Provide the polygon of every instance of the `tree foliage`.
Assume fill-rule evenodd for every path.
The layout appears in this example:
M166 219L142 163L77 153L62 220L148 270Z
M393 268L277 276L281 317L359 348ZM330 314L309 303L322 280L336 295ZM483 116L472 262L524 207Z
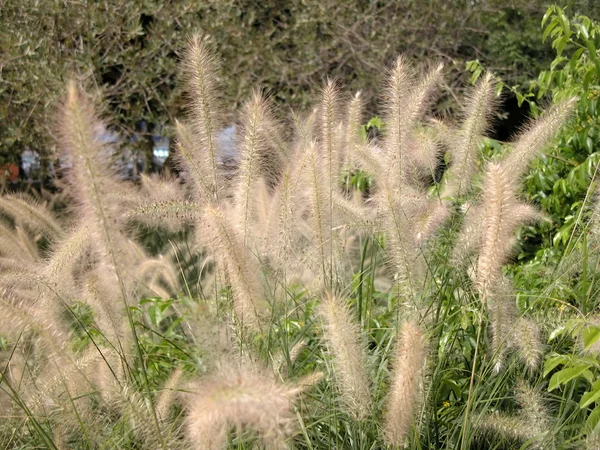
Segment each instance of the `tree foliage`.
M141 119L151 124L172 124L171 116L177 114L181 96L175 87L177 59L187 37L195 30L212 35L226 63L224 74L236 74L224 78L227 105L237 107L256 83L263 86L279 101L294 107L306 107L312 100L309 92L327 76L343 78L353 90L363 89L370 102L381 80L381 69L400 53L423 62L440 59L460 70L464 61L477 58L511 81L530 78L550 55L540 44L537 30L542 11L542 0L516 0L508 3L497 0L448 2L444 0L414 1L342 2L331 0L293 0L256 2L248 0L182 0L177 2L124 0L83 1L63 0L3 0L0 15L0 45L3 55L0 83L0 113L5 120L0 135L3 158L14 160L23 148L30 147L46 153L53 147L48 125L61 88L67 79L75 76L89 88L102 95L111 115L126 134L138 130ZM460 72L447 81L451 89L460 86Z

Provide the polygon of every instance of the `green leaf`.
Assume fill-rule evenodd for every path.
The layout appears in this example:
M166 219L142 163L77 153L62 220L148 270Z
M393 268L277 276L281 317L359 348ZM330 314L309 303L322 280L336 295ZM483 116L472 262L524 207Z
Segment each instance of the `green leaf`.
M561 385L565 384L572 380L581 376L586 377L584 378L589 379L593 376L589 370L590 365L586 364L577 364L575 366L563 369L553 375L550 380L548 390L551 391L555 389Z
M550 334L548 341L549 342L553 340L564 332L565 332L566 329L564 325L553 330Z
M380 128L381 130L383 126L383 122L381 118L377 116L376 116L372 118L371 118L367 124L367 129L373 128L373 127L379 130Z
M475 69L471 77L470 82L471 84L475 84L483 71L482 67L480 66Z
M553 369L560 365L563 365L568 363L569 362L569 358L563 355L556 355L546 360L544 364L544 368L543 375L544 377L548 375Z
M595 62L597 58L596 53L597 51L594 43L592 39L586 39L586 46L588 50L590 60L595 63Z
M542 19L541 23L541 27L543 27L545 23L555 10L555 6L551 6L549 7L548 7Z
M454 394L457 399L461 398L462 392L462 390L458 383L454 380L450 379L444 379L442 383L443 386L451 390Z
M496 85L495 92L496 97L498 97L501 95L503 88L504 90L505 85L503 82L499 81Z
M564 36L558 38L554 41L553 46L555 47L557 51L557 55L560 57L561 56L564 49L569 40L569 36L568 35L564 35ZM556 44L555 46L554 44L555 42Z
M542 36L542 42L545 42L548 36L556 26L558 24L558 20L556 19L557 18L553 19L545 29Z
M558 65L568 60L567 59L567 58L560 56L562 57L559 57L555 58L551 64L551 71L554 71Z
M584 408L600 399L600 380L596 380L592 385L590 391L585 393L582 397L580 401L580 408Z
M366 141L368 136L367 134L367 130L366 125L361 125L360 128L360 135L361 141Z
M595 67L590 67L586 73L583 80L583 90L587 90L590 84L593 79L596 70Z
M461 327L463 330L467 330L471 324L471 322L470 318L468 314L462 314L461 317Z
M581 56L585 49L583 47L578 49L577 49L573 54L570 60L570 66L571 70L574 70L577 62Z
M589 32L586 25L584 24L578 23L576 23L575 22L574 27L583 38L583 39L587 41L589 38Z
M558 14L562 22L562 26L564 31L566 34L570 34L571 33L570 28L570 22L568 18L564 13L562 10L558 12Z
M584 428L588 434L589 433L592 432L596 427L600 421L600 406L596 406L592 411L588 417Z
M596 69L596 76L600 76L600 61L596 55L596 47L594 43L593 39L587 39L585 43L589 53L590 59L594 65Z
M600 339L600 327L596 326L588 326L583 330L582 335L585 350L588 349Z
M557 27L550 33L550 37L553 38L558 37L562 32L563 31L561 27Z

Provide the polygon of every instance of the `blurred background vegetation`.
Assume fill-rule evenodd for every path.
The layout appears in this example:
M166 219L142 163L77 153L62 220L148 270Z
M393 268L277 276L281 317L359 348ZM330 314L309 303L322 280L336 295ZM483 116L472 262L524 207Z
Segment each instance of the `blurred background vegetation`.
M203 0L1 0L0 7L0 112L4 122L0 130L0 163L17 162L22 151L29 148L47 157L53 150L52 118L67 79L74 77L101 96L115 125L124 136L139 133L147 137L135 142L145 151L152 151L151 134L167 134L182 101L176 82L178 56L187 36L198 30L213 36L225 63L224 78L227 105L238 106L253 87L262 86L275 99L297 109L311 105L314 92L325 77L339 77L352 90L362 89L373 105L383 70L399 53L423 64L442 59L449 68L447 96L436 105L441 114L453 107L453 93L466 83L461 77L467 60L477 60L503 78L508 85L525 85L553 60L553 52L549 45L542 45L540 22L548 2L541 0L462 0L344 1L330 0ZM569 3L569 12L586 14L593 18L598 11L592 0L576 0Z

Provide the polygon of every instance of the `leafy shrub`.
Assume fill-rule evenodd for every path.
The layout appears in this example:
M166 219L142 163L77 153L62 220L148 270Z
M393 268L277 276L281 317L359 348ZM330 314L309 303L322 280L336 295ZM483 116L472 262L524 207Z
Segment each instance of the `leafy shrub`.
M548 70L543 70L535 80L529 83L527 92L523 92L519 86L508 87L498 79L498 89L507 88L518 98L519 105L526 104L534 117L539 114L540 104L549 99L555 102L574 96L579 99L573 120L561 131L557 145L549 152L542 155L534 161L525 181L525 190L528 199L540 205L551 220L523 230L522 239L528 241L525 250L519 257L530 260L541 247L539 258L543 263L558 261L574 230L581 223L580 214L585 202L590 203L590 179L594 177L599 160L598 154L599 132L598 97L600 93L600 61L597 48L600 43L600 25L588 17L579 15L571 19L563 7L551 6L542 20L543 40L550 40L556 55ZM466 66L472 73L472 82L479 78L484 69L477 61L472 61Z
M549 70L541 72L536 83L530 88L538 100L550 95L555 101L572 96L579 98L574 119L561 133L559 142L554 150L536 161L526 181L526 191L532 200L540 203L544 211L548 212L553 220L553 228L543 230L543 246L556 248L555 255L560 254L580 220L580 210L590 193L590 178L594 177L599 160L598 151L600 143L600 118L598 98L600 94L600 58L597 53L597 47L600 43L600 25L583 16L578 16L570 21L563 8L551 7L543 20L545 39L552 39L552 47L556 49L557 55ZM535 109L534 97L529 97L529 104Z

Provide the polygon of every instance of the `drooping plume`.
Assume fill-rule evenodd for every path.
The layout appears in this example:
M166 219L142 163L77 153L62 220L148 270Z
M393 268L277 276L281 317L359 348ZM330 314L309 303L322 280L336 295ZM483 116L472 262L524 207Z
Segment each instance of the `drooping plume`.
M14 218L15 222L26 227L34 233L40 233L50 240L54 240L62 235L61 225L57 219L48 211L48 208L39 201L31 197L23 195L10 195L0 197L0 210Z
M577 98L571 98L555 105L554 105L539 118L532 121L522 133L517 138L510 153L504 158L500 164L506 173L510 173L514 180L518 180L525 173L533 159L540 153L569 117L576 104Z
M489 413L479 417L476 424L478 430L488 435L494 442L498 442L500 438L522 442L527 442L528 446L535 449L556 448L556 443L551 440L554 436L550 433L553 422L548 412L547 407L539 389L532 388L521 379L517 384L515 391L515 398L520 407L518 414L512 415L502 412Z
M171 231L179 231L193 222L199 214L199 209L197 204L187 198L178 178L166 176L152 176L141 174L141 184L139 190L126 198L125 202L129 209L127 216L130 220L142 223L153 228L165 228ZM181 125L177 123L176 128Z

